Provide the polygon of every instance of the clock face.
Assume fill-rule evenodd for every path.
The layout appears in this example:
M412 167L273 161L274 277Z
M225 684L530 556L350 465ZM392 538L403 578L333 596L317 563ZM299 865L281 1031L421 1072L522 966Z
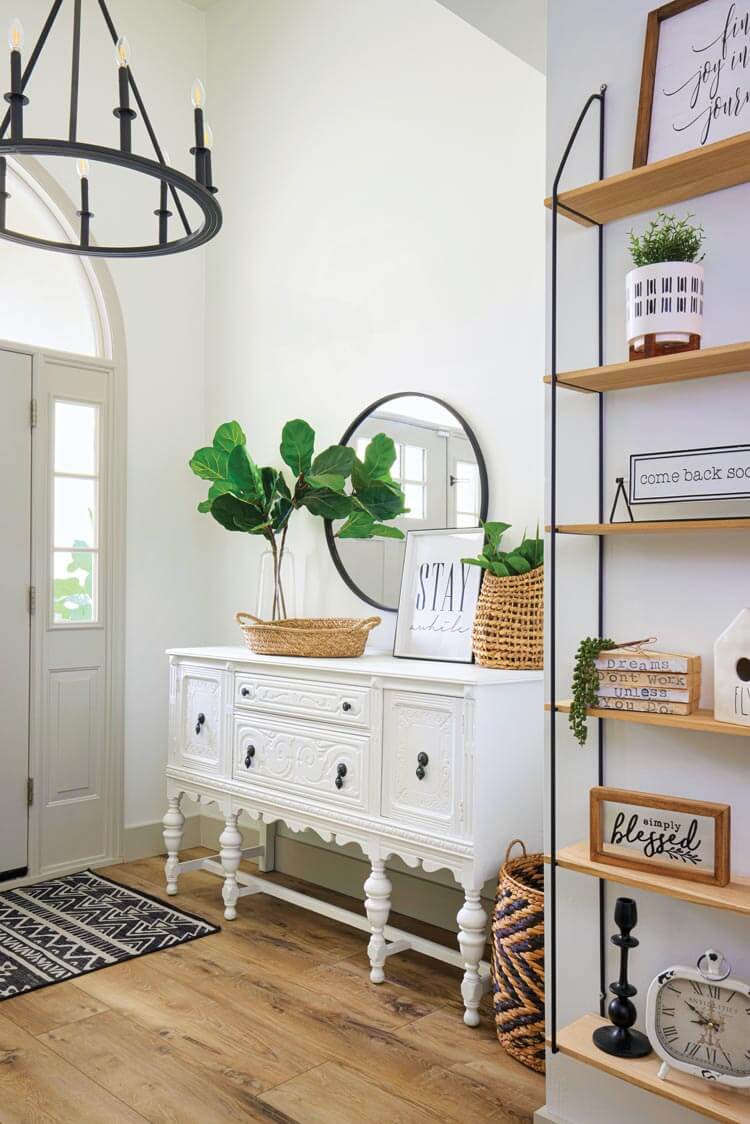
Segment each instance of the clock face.
M675 976L658 991L655 1010L655 1031L662 1049L676 1060L700 1069L707 1068L721 1075L750 1079L750 997L742 992L704 980L700 981Z

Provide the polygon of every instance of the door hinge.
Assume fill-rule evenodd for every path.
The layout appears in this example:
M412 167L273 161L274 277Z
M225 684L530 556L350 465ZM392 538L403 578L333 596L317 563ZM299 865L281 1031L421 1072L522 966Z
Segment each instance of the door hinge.
M31 428L35 428L38 423L38 402L36 398L32 398L30 404L30 422Z
M30 808L33 804L34 800L34 779L30 777L27 782L27 804Z
M34 615L36 612L37 594L35 586L31 585L28 588L28 610L30 615Z

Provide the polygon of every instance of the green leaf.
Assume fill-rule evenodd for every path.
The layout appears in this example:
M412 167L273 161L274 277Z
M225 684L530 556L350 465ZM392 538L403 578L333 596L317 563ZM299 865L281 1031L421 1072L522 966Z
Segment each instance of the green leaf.
M374 481L371 485L356 494L356 499L375 519L384 520L392 519L405 512L403 493L397 485L391 486L382 481Z
M311 474L304 479L312 488L326 488L340 493L344 493L345 481L344 476L331 473L325 473L323 474Z
M395 526L379 523L375 523L372 530L372 534L379 537L402 540L405 539L404 532Z
M543 563L544 547L544 539L536 538L534 539L525 539L516 549L515 553L524 557L529 563L532 569L539 567Z
M288 484L282 472L279 472L276 483L276 489L279 495L287 500L291 500L291 492Z
M213 443L214 447L229 453L237 446L246 444L246 438L244 433L237 421L231 421L220 425L214 436Z
M296 419L286 423L283 429L280 451L283 460L292 470L296 476L305 475L310 471L313 456L315 433L308 423L301 419Z
M212 447L203 447L195 452L188 465L196 476L208 480L224 480L227 476L228 452Z
M390 470L397 458L396 449L393 439L385 434L381 433L372 438L365 451L364 466L365 473L370 481L386 479L390 481Z
M489 568L491 573L496 576L501 577L507 577L511 576L511 573L505 565L501 562L491 562Z
M354 466L355 456L354 450L347 446L333 445L318 454L312 462L311 471L313 475L318 476L331 474L345 478L349 477Z
M235 487L231 490L255 501L262 501L264 493L262 476L258 468L249 456L244 445L238 445L233 448L228 457L227 470L227 476Z
M198 504L197 510L201 513L209 513L211 510L211 500L207 499Z
M218 496L211 504L211 515L223 526L229 531L256 532L261 530L268 525L268 520L264 512L256 505L252 504L229 493Z
M352 512L352 497L324 488L306 490L299 498L299 503L304 506L314 515L334 520L344 518Z
M484 529L487 540L494 551L498 549L504 533L512 526L502 522L485 522Z
M504 561L505 567L514 574L518 575L531 571L531 566L528 560L518 553L514 552L507 555Z
M374 528L376 524L374 519L369 513L362 511L354 511L336 533L336 537L343 539L368 539L372 537Z
M477 558L461 558L461 563L468 565L472 565L480 567L486 570L490 568L491 564L488 560L482 557Z
M352 485L355 491L358 492L365 489L371 482L369 475L363 463L355 456L351 473L352 481Z
M274 532L278 532L284 528L294 508L291 500L286 497L281 496L274 505L271 511L271 524Z

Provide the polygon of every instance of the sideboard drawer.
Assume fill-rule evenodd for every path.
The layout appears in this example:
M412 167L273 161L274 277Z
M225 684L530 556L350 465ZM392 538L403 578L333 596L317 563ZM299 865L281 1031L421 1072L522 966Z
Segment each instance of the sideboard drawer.
M368 727L370 719L370 693L367 688L351 687L333 682L326 683L238 672L235 676L234 700L236 706L269 712L345 723L347 726Z
M174 763L180 767L215 774L222 773L222 755L223 741L222 732L224 707L222 703L226 674L223 670L206 666L182 664L176 667L176 704L172 712L171 755Z
M291 795L312 798L316 804L323 802L335 806L366 810L368 806L368 768L370 741L366 736L330 728L308 726L302 723L259 715L235 715L233 776L237 779L259 788L265 787Z
M404 822L418 829L427 826L454 834L463 834L463 788L461 743L462 731L463 700L453 697L387 690L384 694L383 760L381 813L387 818Z

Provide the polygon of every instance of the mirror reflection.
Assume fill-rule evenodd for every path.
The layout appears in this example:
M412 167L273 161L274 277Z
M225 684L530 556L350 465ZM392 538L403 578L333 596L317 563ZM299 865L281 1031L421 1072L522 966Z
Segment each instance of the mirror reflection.
M409 512L392 523L403 531L451 527L476 527L487 511L486 471L481 454L477 455L466 423L446 404L423 395L398 395L377 405L359 419L343 438L342 443L350 445L361 459L370 440L381 432L393 438L397 456L390 475L401 485ZM391 539L341 540L329 537L329 545L342 577L357 594L380 608L397 610L405 542Z

